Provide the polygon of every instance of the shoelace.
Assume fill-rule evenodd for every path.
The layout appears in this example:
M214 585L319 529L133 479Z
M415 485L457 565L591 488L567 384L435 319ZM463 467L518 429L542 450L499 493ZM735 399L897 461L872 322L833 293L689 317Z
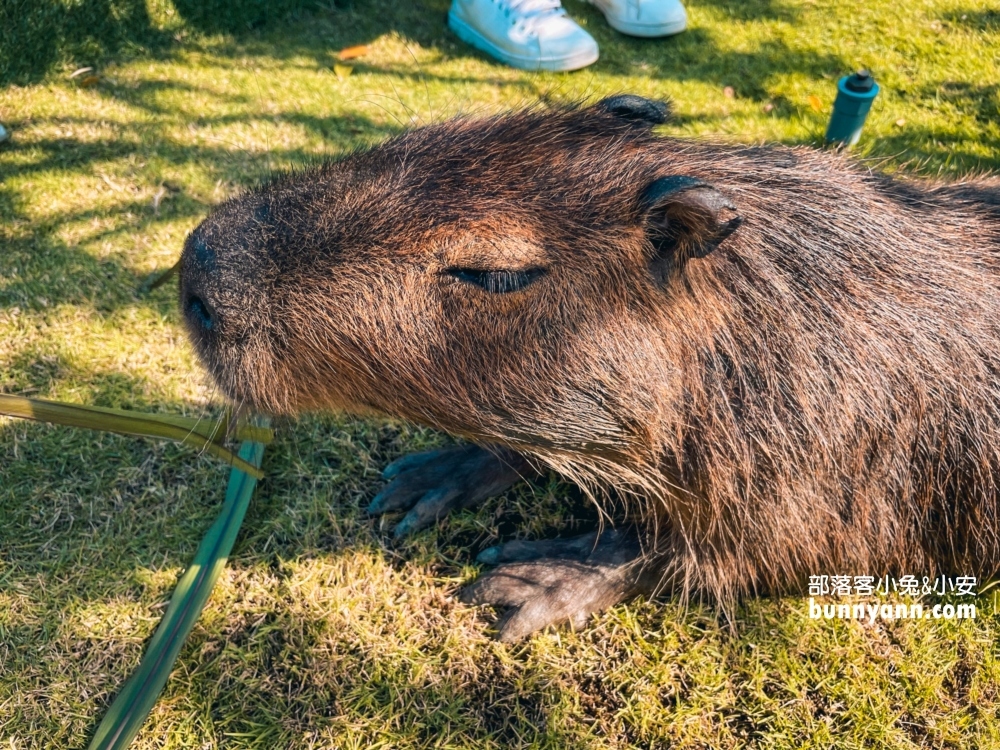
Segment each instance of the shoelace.
M511 13L516 14L515 23L531 33L537 33L538 26L555 15L562 15L566 13L561 5L561 0L500 0L501 5L506 7Z

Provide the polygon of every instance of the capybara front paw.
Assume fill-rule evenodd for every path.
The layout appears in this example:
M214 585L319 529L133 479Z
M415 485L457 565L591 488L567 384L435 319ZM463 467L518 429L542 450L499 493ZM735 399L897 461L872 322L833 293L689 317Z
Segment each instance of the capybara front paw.
M642 572L640 547L635 533L628 531L612 530L599 535L591 534L571 539L533 542L516 541L486 550L480 555L480 562L501 563L499 567L464 589L460 596L465 603L483 604L509 608L497 623L497 638L505 642L515 642L547 626L568 623L576 630L585 626L590 616L628 598L648 592L650 588Z
M498 495L521 480L535 475L529 464L518 454L502 448L487 449L474 445L462 445L408 455L390 464L382 474L390 482L370 503L366 512L376 515L397 511L409 511L395 527L394 536L399 538L423 528L455 509L472 507L491 497Z

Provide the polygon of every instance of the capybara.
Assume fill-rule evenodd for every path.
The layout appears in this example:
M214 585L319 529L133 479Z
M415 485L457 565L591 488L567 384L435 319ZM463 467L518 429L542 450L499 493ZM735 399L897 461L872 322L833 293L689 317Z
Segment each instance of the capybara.
M606 513L602 530L577 539L517 541L485 550L480 560L499 566L462 592L465 599L510 608L498 626L500 638L511 641L554 622L585 623L591 613L634 595L662 592L709 598L725 608L743 595L801 590L812 573L992 575L1000 566L1000 183L990 176L949 183L883 175L844 155L803 147L723 145L657 136L652 129L669 115L664 104L622 94L591 105L529 110L489 118L462 118L414 130L317 168L283 177L222 204L188 237L181 262L180 302L195 348L221 389L235 402L276 415L328 409L411 420L463 439L469 443L402 459L385 470L389 485L373 500L369 512L409 511L395 529L406 534L547 468L580 485Z

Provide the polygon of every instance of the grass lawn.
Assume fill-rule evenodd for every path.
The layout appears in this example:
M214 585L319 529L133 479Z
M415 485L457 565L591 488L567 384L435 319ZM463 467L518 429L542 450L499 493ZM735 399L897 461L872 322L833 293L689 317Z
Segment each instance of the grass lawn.
M0 87L0 120L14 135L0 150L0 391L103 405L189 414L217 414L222 404L186 343L171 284L143 298L133 292L148 275L175 262L185 236L215 203L281 168L300 167L458 113L490 113L526 103L590 99L621 91L674 99L677 117L666 133L744 141L819 142L840 74L870 66L883 87L857 151L884 167L951 176L1000 168L1000 12L992 0L689 0L690 30L670 40L636 41L612 32L592 7L568 0L567 9L597 38L603 55L594 67L572 74L529 74L501 67L459 42L443 26L448 0L339 2L237 34L219 34L183 17L190 1L149 0L149 31L161 41L145 50L127 46L100 64L98 81L67 78L75 66L90 64L77 47L42 73ZM978 620L860 623L808 620L804 598L751 601L741 608L734 637L704 608L638 601L613 608L582 633L546 632L512 647L488 639L492 613L459 604L454 593L478 574L474 553L499 539L569 533L595 519L574 489L553 479L517 490L394 547L388 520L370 521L361 510L380 485L378 473L395 456L445 439L415 427L322 416L283 425L265 456L266 473L223 577L135 746L142 748L733 748L1000 748L1000 616L991 593L980 598ZM221 503L227 468L180 447L0 419L0 749L83 748L118 688L137 663L176 580ZM358 43L371 45L366 55L335 67L332 52Z

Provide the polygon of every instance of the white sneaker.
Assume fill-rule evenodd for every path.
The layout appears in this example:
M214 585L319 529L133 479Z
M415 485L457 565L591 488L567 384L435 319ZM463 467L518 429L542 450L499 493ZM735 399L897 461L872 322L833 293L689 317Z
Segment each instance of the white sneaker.
M609 25L623 34L640 37L658 37L672 35L683 31L687 25L687 17L685 9L679 0L586 0L603 12Z
M565 71L578 69L596 62L599 54L597 43L588 33L566 15L559 0L453 0L448 16L449 26L465 42L514 67L531 70Z

